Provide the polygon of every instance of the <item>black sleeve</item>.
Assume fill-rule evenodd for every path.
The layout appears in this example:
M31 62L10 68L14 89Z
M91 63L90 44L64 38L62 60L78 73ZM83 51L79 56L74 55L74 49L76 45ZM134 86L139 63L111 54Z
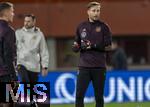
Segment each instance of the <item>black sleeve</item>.
M75 42L78 42L76 43L81 44L81 40L79 30L79 26L76 31Z
M16 62L16 45L15 41L16 43L15 32L11 29L9 30L5 33L5 34L3 42L3 55L4 59L3 57L5 65L8 67L8 70L10 74L13 73L11 74L15 73L15 70L13 62Z
M3 56L3 37L1 35L0 40L0 64L1 66L4 65L4 62L3 59L4 61Z
M112 34L108 26L104 24L104 28L103 32L104 36L104 45L105 47L111 45L112 43Z
M13 52L13 61L16 67L17 57L17 52L16 39L15 32L11 32L13 33L12 39L13 37L13 44L12 42L13 46L12 45Z
M76 34L74 42L75 42L79 45L77 46L78 45L74 45L73 44L72 49L74 52L79 52L80 51L81 41L79 30L79 26L76 31Z

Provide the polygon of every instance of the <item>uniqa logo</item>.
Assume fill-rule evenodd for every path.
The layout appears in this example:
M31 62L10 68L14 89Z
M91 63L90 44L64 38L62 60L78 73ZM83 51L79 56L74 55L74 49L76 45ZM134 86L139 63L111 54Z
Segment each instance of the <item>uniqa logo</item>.
M67 81L72 80L73 80L74 87L73 85L74 88L76 85L76 76L74 74L68 73L62 73L64 74L60 75L56 81L55 87L55 91L56 95L59 99L60 100L62 100L62 102L69 102L67 101L71 102L69 101L73 102L72 101L74 102L75 100L75 87L74 90L73 94L69 92L66 85L67 85Z

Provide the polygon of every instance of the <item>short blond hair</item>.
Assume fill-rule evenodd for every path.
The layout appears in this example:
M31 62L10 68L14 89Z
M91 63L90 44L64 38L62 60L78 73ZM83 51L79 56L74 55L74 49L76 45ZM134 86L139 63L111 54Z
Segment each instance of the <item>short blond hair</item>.
M87 9L89 9L94 6L100 6L101 8L101 4L99 2L93 1L94 2L89 2L87 5Z

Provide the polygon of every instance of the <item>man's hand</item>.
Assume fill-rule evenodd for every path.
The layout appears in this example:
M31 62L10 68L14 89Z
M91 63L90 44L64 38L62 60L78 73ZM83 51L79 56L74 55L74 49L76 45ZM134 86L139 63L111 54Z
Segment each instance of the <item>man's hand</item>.
M78 52L80 49L80 47L78 43L76 42L74 42L72 46L72 49L74 52Z
M82 50L86 50L91 49L91 42L88 40L81 40L81 48Z
M47 76L48 72L48 69L46 68L42 68L42 76Z
M105 47L105 51L112 51L112 47L113 46L109 45Z

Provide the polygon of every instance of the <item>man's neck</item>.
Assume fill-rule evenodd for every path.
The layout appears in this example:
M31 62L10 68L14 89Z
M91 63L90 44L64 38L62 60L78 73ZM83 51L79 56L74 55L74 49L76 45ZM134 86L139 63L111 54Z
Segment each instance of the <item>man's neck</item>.
M89 22L93 23L98 21L100 20L93 20L89 18L89 20L88 18Z
M95 22L93 20L89 18L89 22Z

